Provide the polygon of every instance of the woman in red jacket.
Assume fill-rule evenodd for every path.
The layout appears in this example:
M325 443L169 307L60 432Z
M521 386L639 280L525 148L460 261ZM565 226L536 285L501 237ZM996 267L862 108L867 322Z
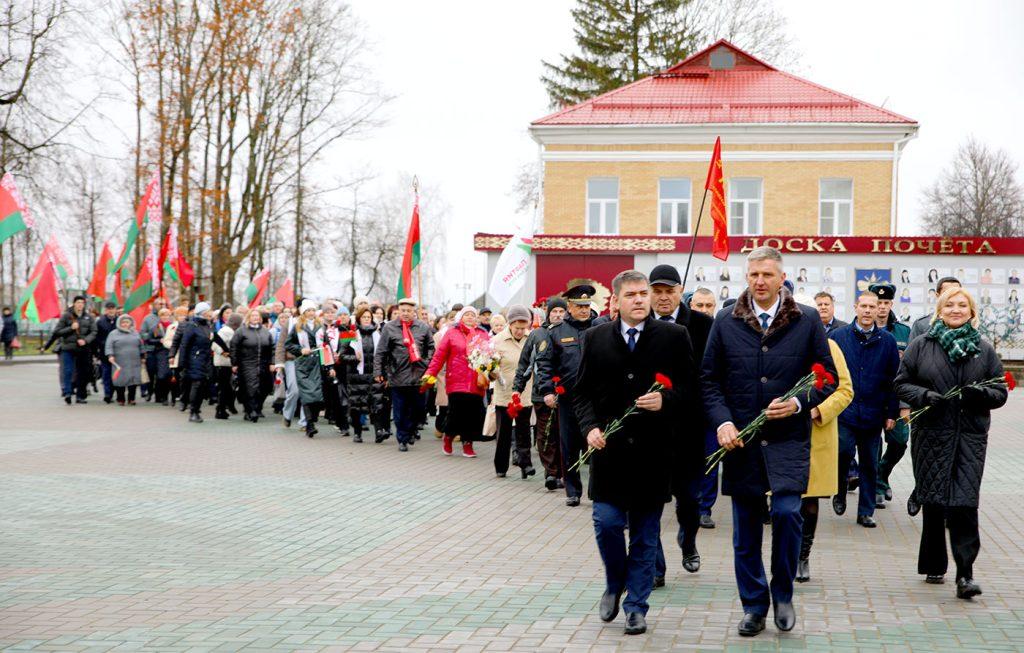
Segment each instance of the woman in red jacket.
M487 383L479 384L478 373L471 367L468 357L475 348L486 348L489 340L488 335L478 328L478 312L473 306L465 306L456 316L454 322L447 330L437 347L426 373L426 377L435 377L444 366L449 406L443 440L443 454L452 456L454 436L460 436L465 457L476 458L471 441L482 434L485 415L484 397Z

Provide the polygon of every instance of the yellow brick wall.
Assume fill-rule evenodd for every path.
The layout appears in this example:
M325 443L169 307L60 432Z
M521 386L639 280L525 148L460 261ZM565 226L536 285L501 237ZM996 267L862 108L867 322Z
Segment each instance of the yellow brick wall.
M724 156L727 197L729 177L762 177L763 219L762 234L805 235L818 233L819 179L827 177L852 178L854 187L853 236L889 235L891 200L892 161L807 161L731 162ZM662 177L690 177L692 186L692 220L696 219L707 171L707 162L599 162L549 161L545 163L544 196L544 232L551 234L585 234L586 182L589 177L619 177L619 234L624 235L657 235L658 197L658 180ZM710 235L711 229L707 205L699 234Z

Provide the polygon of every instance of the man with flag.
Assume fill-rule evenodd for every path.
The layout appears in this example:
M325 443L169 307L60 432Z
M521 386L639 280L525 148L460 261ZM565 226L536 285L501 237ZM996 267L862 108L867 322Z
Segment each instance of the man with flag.
M59 320L52 334L59 339L61 362L61 381L62 395L66 404L72 404L72 393L76 394L75 404L86 404L87 388L92 376L92 351L91 344L96 336L95 324L92 317L86 309L86 297L78 294L69 308Z

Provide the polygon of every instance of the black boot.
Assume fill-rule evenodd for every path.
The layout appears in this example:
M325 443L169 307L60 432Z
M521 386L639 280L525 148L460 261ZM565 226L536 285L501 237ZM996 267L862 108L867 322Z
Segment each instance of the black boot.
M201 416L198 412L190 412L189 422L196 423L201 423L204 421Z

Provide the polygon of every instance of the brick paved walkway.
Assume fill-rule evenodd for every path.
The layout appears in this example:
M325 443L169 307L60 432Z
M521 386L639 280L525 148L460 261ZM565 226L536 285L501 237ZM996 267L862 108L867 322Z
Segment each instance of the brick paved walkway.
M393 445L356 444L336 436L309 439L274 420L255 426L238 420L188 425L183 414L164 407L64 406L57 396L55 365L23 365L0 370L0 649L9 650L105 651L407 650L776 650L995 651L1024 650L1024 398L1017 393L995 417L983 494L982 553L975 572L986 593L971 604L953 599L953 585L928 586L914 573L920 521L893 507L876 515L881 527L870 532L823 509L812 562L813 581L797 588L798 627L782 636L772 627L752 641L734 634L740 611L732 574L731 530L724 500L716 508L717 529L702 531L699 542L704 568L694 576L682 571L667 510L663 541L671 556L668 586L652 594L648 635L626 639L621 620L605 625L595 615L603 584L587 506L566 509L560 497L544 491L541 480L494 479L490 444L479 446L480 459L443 458L432 435L403 455ZM909 470L905 461L895 477L896 507L905 502Z

